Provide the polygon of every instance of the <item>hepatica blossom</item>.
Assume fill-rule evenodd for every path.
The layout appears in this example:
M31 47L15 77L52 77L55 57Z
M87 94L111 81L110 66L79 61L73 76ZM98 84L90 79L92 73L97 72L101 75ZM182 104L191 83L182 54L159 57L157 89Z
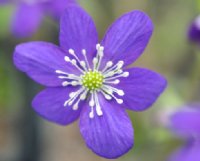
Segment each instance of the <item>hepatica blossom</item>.
M188 30L188 39L193 42L200 43L200 16L199 16L195 18L191 23Z
M0 4L14 4L16 7L15 11L12 18L11 25L11 31L15 36L20 37L28 37L35 33L39 27L44 16L45 15L47 14L51 16L56 19L59 19L64 10L68 5L76 3L75 2L75 0L0 0Z
M41 84L46 86L47 88L37 95L34 99L32 103L33 108L39 115L48 120L62 125L66 125L80 118L79 124L81 133L87 145L92 151L101 156L108 158L117 158L130 150L133 145L133 129L129 118L124 109L139 111L144 110L151 106L166 86L166 82L164 78L158 74L147 69L139 68L126 68L139 57L145 48L152 34L153 26L149 17L141 11L136 11L130 12L122 16L111 25L104 37L102 41L98 44L98 37L94 23L89 15L79 7L73 6L67 8L61 19L60 32L60 47L47 42L31 42L18 45L15 50L14 57L14 62L17 67L33 79Z
M183 147L178 150L170 157L169 161L199 161L200 159L200 106L198 105L194 105L196 106L186 107L185 107L179 111L172 115L171 120L171 126L173 130L174 131L180 136L186 139L186 143Z

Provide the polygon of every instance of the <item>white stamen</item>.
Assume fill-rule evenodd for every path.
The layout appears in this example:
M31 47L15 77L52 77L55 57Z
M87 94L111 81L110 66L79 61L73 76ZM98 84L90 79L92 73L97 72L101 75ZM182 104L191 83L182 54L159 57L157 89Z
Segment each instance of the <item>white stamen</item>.
M111 80L121 77L128 77L129 76L129 72L125 72L121 74L116 76L110 77L109 78L105 77L106 82L107 80Z
M58 74L60 74L69 75L69 74L60 70L58 70L54 71Z
M86 73L88 71L85 61L80 61L80 65L82 66Z
M91 92L91 98L89 104L90 107L93 107L95 105L94 98L94 94L95 93Z
M111 71L115 71L119 69L123 66L124 62L122 61L117 61L119 62L104 72L102 73L105 74L106 74Z
M113 81L106 81L105 79L104 83L111 84L119 84L121 82L119 81L121 80L117 79Z
M107 94L101 89L100 91L104 96L107 100L111 100L113 98L111 96Z
M99 44L97 52L97 57L100 57L96 59L98 59L98 60L96 68L96 70L98 70L100 66L102 58L104 54L103 51L104 51L104 47L103 46L99 46L101 45Z
M65 101L64 106L68 106L67 105L71 106L75 100L85 89L83 86L82 89L81 87L78 91L74 92L71 92L69 95L70 98L69 99Z
M113 63L112 61L108 61L106 64L106 65L102 71L102 73L103 73L114 64Z
M107 91L108 90L112 91L112 94L114 92L118 94L119 96L123 96L124 95L124 91L113 87L108 85L103 85L103 89L104 87Z
M98 60L95 56L95 58L93 58L93 70L96 70L97 72L97 68Z
M84 49L82 49L82 53L84 57L85 61L87 65L87 68L90 69L90 65L87 58L86 54L86 50Z
M58 76L58 78L63 79L71 79L79 81L81 81L80 77L77 76L73 74L70 74L66 76Z
M91 119L94 118L94 107L91 107L91 112L90 110L89 116Z
M74 66L81 72L84 73L84 71L77 65L77 61L74 59L71 60L68 56L65 56L64 58L66 62L69 62Z
M75 53L73 49L69 49L68 51L73 57L74 55L74 59L75 57L77 61L80 62L80 60Z
M64 59L66 62L70 62L71 61L69 57L67 56L65 56Z
M107 88L104 86L101 88L108 93L108 94L112 96L112 98L113 98L118 102L116 103L122 104L123 102L123 100L121 99L116 98L115 95L114 95L112 90Z
M100 106L97 94L98 93L94 92L95 100L96 107L96 111L98 116L102 116L103 114L103 113Z

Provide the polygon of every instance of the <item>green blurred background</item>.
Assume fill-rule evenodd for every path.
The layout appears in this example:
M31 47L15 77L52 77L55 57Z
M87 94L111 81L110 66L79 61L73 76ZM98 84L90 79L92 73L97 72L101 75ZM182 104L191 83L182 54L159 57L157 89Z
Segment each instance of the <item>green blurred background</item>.
M155 28L153 36L145 52L133 66L139 66L148 68L158 72L165 76L168 81L168 87L155 104L147 111L138 113L134 112L129 112L135 131L135 146L130 152L117 160L122 161L165 161L172 152L184 142L172 134L167 127L169 120L168 115L182 105L189 102L198 102L200 95L200 47L189 42L187 38L187 32L189 24L198 14L200 10L200 2L193 0L109 0L79 0L81 6L87 10L93 18L98 29L100 38L102 38L107 27L118 17L124 13L133 10L143 10L152 18ZM77 122L66 127L62 127L48 122L40 118L31 108L31 101L35 94L43 88L28 78L22 73L16 70L12 63L12 53L16 45L22 42L37 40L48 41L58 44L58 33L59 25L47 17L44 21L39 30L32 38L26 39L15 39L9 32L10 17L13 11L13 6L0 6L0 161L95 161L101 161L106 160L95 155L86 147L80 134Z

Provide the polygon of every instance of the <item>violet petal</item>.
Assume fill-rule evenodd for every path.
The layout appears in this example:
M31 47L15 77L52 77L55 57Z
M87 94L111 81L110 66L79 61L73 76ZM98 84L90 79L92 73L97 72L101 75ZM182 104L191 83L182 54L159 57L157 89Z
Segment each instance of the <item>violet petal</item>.
M61 18L60 31L60 43L61 47L67 50L71 49L70 48L74 50L78 57L83 60L84 57L81 53L82 49L86 49L88 59L91 61L95 53L97 41L98 41L98 37L95 25L92 19L84 10L79 7L75 5L68 7L65 11L65 12Z
M123 90L125 94L123 97L125 107L131 110L137 111L141 111L146 109L152 105L156 100L161 93L162 93L166 86L166 80L160 75L154 72L147 69L139 68L131 68L127 70L129 74L128 78L124 78L120 79L120 84L119 82L118 88Z
M104 97L99 95L99 99L103 114L102 116L97 116L95 111L95 115L94 118L90 118L89 115L91 109L88 105L84 107L80 117L80 125L79 123L81 133L87 145L92 151L101 156L107 158L116 158L122 155L130 150L133 145L133 130L130 119L129 118L125 111L126 110L122 108L114 101L106 101Z
M146 47L152 34L153 30L153 25L150 18L144 13L140 11L133 11L123 15L113 23L107 31L103 39L101 44L105 49L104 54L105 52L104 62L110 60L116 63L120 60L124 60L126 66L134 62L142 53Z
M48 120L49 121L54 122L61 125L66 125L71 123L77 119L78 119L79 115L80 115L81 107L77 110L73 110L72 107L73 106L64 106L64 102L68 99L70 91L71 92L76 91L77 88L73 87L69 87L65 88L60 87L58 88L48 88L42 91L38 94L35 97L32 103L33 109L42 117Z
M29 43L24 43L17 46L14 53L14 62L18 69L19 69L24 72L34 80L43 85L48 86L61 86L63 80L59 79L58 74L54 71L58 70L62 70L62 71L71 73L76 74L78 71L69 63L64 61L65 52L58 47L50 43L42 42L31 42Z

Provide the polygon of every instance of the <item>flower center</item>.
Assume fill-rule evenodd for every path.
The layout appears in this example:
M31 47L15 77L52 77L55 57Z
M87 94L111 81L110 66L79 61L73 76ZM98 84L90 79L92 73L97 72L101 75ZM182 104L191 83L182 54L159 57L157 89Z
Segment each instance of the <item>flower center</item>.
M87 57L87 53L85 49L82 49L82 53L84 58L82 60L78 57L73 49L69 49L68 51L72 58L65 56L64 59L67 63L71 63L75 68L81 72L80 76L72 73L68 73L64 71L58 70L54 71L58 74L58 79L63 79L62 85L63 87L68 86L79 86L79 89L73 92L69 93L68 99L64 102L64 106L72 106L72 110L77 110L79 105L80 101L87 100L90 108L91 108L89 115L90 118L94 118L96 112L97 116L102 116L103 112L98 98L100 92L105 98L105 99L109 101L113 99L119 104L123 104L123 100L121 97L125 95L124 91L113 86L120 83L119 77L120 78L129 76L129 72L125 71L124 73L123 68L124 63L122 60L118 61L115 65L112 61L108 61L102 69L101 62L104 55L104 47L97 43L96 48L97 52L95 57L91 60L92 62L92 66L89 62Z
M100 89L103 84L103 76L100 72L96 71L89 71L85 73L82 77L82 82L83 86L90 90L90 91L93 90Z

